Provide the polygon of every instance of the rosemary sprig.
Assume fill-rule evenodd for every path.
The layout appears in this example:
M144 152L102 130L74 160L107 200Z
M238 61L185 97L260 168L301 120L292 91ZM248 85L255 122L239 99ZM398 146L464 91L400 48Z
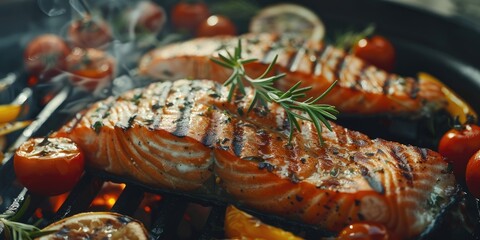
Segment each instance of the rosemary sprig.
M12 211L8 211L0 215L0 230L3 229L6 239L17 240L23 240L21 239L29 240L56 232L55 230L49 231L43 231L36 226L19 222L18 221L20 217L24 214L27 208L30 201L30 197L27 197L24 202L16 212L16 213Z
M321 136L322 129L322 125L333 131L328 120L336 120L336 116L338 112L335 107L327 104L319 104L318 101L322 99L325 95L329 93L336 83L336 81L322 94L315 98L311 97L303 101L299 100L306 98L306 93L313 87L306 87L300 88L301 82L297 83L288 90L284 92L278 89L274 86L274 82L284 77L284 72L273 76L268 76L275 65L278 56L275 57L262 75L257 78L253 78L247 75L244 66L245 64L257 61L257 59L242 59L242 45L240 39L234 50L233 54L225 50L226 54L219 54L219 58L212 58L211 60L216 63L233 71L230 77L224 83L225 86L231 86L226 100L231 101L236 90L245 95L245 81L253 87L254 91L254 97L248 109L249 113L258 102L266 108L268 103L275 102L285 109L290 128L289 139L289 143L292 139L294 130L301 131L300 125L298 121L299 119L313 122L317 132L321 144L323 144L323 140Z

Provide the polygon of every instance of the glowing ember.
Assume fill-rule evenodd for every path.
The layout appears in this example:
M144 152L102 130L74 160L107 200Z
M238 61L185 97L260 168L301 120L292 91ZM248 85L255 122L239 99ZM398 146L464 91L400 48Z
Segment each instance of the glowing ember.
M110 210L113 206L118 198L125 187L127 185L123 184L118 184L109 182L105 182L101 190L93 201L92 202L90 209L91 208L95 210Z

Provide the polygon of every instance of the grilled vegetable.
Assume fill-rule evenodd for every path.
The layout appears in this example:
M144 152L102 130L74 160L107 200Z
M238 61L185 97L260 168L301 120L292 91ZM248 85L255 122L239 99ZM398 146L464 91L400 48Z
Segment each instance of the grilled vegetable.
M134 25L135 33L140 34L156 34L160 32L163 28L166 22L166 12L162 7L155 3L147 0L148 1L141 1L136 4L136 6L130 14L130 20Z
M438 148L439 153L443 155L446 159L453 167L453 171L458 181L464 182L465 177L465 173L468 161L472 155L480 149L480 127L476 125L470 124L449 130L447 133L446 132L440 140Z
M32 192L37 194L49 196L56 195L69 191L77 183L84 171L84 154L72 140L65 138L33 138L27 141L20 146L15 153L14 158L14 167L17 178L20 182Z
M478 148L478 150L469 160L466 169L466 183L469 190L472 195L479 199L480 199L480 148Z
M224 226L225 232L226 237L230 239L273 239L294 240L298 240L302 239L289 232L283 230L266 224L251 215L246 213L231 205L229 205L226 210Z
M261 33L266 32L270 33L285 34L285 33L299 36L319 42L322 40L325 34L325 28L323 23L315 13L305 7L295 4L288 4L284 3L282 4L273 5L262 9L255 17L253 17L250 23L250 32L257 33Z
M147 232L142 223L128 216L110 212L88 212L74 215L56 222L46 227L41 231L55 231L50 234L38 238L38 240L69 239L105 239L118 240L122 239L137 240L149 240Z
M75 46L85 48L97 48L102 47L112 40L112 32L110 28L109 24L102 19L88 15L87 15L80 19L73 20L70 25L68 31L68 38Z
M19 115L22 107L21 105L13 104L10 104L6 105L0 105L0 124L5 123L7 123L15 120Z
M202 22L200 24L197 30L196 35L198 37L207 37L219 35L236 35L236 28L233 22L228 18L224 16L218 15L213 15L208 18Z
M194 3L190 3L182 1L175 5L171 11L171 19L172 23L177 30L183 31L187 31L193 34L201 23L205 20L210 16L210 12L207 5L201 1Z
M29 125L32 121L18 121L16 122L8 123L4 123L0 124L0 136L2 136L10 133L17 130L24 128Z
M29 43L25 49L24 56L24 62L26 69L35 75L40 76L47 77L51 77L61 72L65 65L65 57L70 53L70 49L67 45L63 39L58 36L51 34L45 34L39 36L35 38Z
M67 71L72 74L71 80L76 85L90 91L93 91L98 88L107 85L112 80L115 73L115 60L105 52L101 50L90 48L86 49L76 48L66 57L67 65Z
M477 114L470 105L459 96L454 91L444 84L439 80L430 74L423 72L418 73L418 78L420 81L429 82L440 86L440 89L444 96L447 103L445 110L449 113L452 119L458 119L460 124L473 123L478 120Z
M386 71L392 71L394 67L396 56L395 49L393 45L389 40L382 36L378 35L373 36L368 38L364 38L358 41L356 45L353 48L353 53L358 57L364 60L369 63L374 65Z

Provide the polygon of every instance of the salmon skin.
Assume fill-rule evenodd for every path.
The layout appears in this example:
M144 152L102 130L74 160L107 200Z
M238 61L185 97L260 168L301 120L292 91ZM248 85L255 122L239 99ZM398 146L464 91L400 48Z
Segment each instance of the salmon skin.
M447 105L447 101L439 83L408 77L404 77L383 71L340 49L318 42L308 42L298 39L266 33L267 34L249 34L237 37L224 36L207 38L199 38L158 48L151 51L144 55L139 64L140 73L158 79L179 79L183 78L198 79L210 79L221 82L228 78L230 71L212 62L210 57L216 57L227 49L231 54L239 39L243 39L243 58L256 58L260 62L247 64L245 69L253 76L258 76L273 59L278 54L276 71L287 73L285 78L277 82L277 87L285 91L298 82L302 81L302 86L312 86L309 97L317 97L327 89L334 81L338 80L337 86L321 101L337 107L341 113L354 114L388 114L418 116L443 108Z
M447 169L447 165L439 154L430 150L379 139L372 140L360 133L346 129L332 122L333 131L323 130L324 145L322 146L312 123L300 120L301 132L295 131L291 142L288 141L289 127L284 109L275 104L270 104L268 108L256 107L250 112L246 111L253 97L253 90L247 87L245 96L235 95L232 103L226 100L228 88L209 80L179 80L171 82L155 83L145 88L131 90L116 98L112 97L94 104L60 129L55 135L71 137L85 152L88 166L139 181L154 187L173 189L181 191L203 191L207 194L217 194L208 191L207 182L215 178L217 182L237 203L244 204L260 211L286 217L333 231L337 231L349 224L364 221L384 224L397 238L413 238L428 228L452 200L457 190L454 177Z

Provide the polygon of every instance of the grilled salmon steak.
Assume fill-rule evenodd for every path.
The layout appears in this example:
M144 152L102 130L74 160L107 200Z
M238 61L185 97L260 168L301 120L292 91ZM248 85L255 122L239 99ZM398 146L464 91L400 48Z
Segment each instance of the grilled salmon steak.
M140 73L160 79L178 79L182 78L199 79L210 79L223 82L231 74L229 70L212 62L210 57L218 57L219 53L231 52L241 38L244 58L254 58L261 61L244 65L250 76L258 76L274 58L278 54L276 70L287 74L285 78L277 82L277 87L285 91L301 80L303 86L311 86L310 97L315 97L323 93L335 80L339 80L333 92L321 101L336 106L342 113L359 114L380 114L384 113L418 115L447 107L447 102L440 83L409 77L404 77L383 71L340 49L317 42L306 42L299 39L294 39L272 34L248 34L238 37L229 37L225 36L208 38L200 38L155 49L144 55L139 64Z
M278 215L331 230L336 231L351 223L364 221L385 224L392 233L400 238L409 238L417 236L430 226L451 201L457 190L454 178L439 154L430 150L377 139L373 140L362 134L331 123L334 131L324 129L322 133L324 144L320 142L313 124L307 121L298 120L303 131L295 131L291 143L288 139L289 127L284 109L273 103L267 109L258 106L248 113L246 110L253 97L253 90L247 87L245 96L237 95L232 103L226 100L228 88L212 81L202 80L178 80L173 82L154 83L145 88L131 90L118 97L99 101L83 112L58 131L56 135L70 137L85 150L87 163L90 167L101 169L157 187L187 191L202 191L206 194L218 194L210 190L213 184L219 184L237 202L261 211Z

